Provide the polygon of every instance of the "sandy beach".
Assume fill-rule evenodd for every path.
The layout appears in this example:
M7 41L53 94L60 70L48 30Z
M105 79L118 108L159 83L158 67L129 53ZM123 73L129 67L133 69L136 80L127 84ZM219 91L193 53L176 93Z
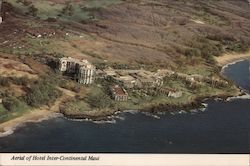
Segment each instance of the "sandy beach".
M218 65L222 67L230 63L231 63L243 60L250 59L250 50L249 52L240 54L235 53L225 54L219 57L216 57L215 59L218 63Z
M21 126L26 123L29 122L38 122L49 119L54 117L58 117L60 114L50 111L47 110L49 109L35 109L37 110L33 110L28 113L27 113L22 116L8 121L1 124L0 125L0 137L3 137L12 134L17 127Z
M70 97L74 97L76 94L77 93L61 88L57 88L60 90L65 94L63 95L55 101L55 102L51 107L45 106L39 109L35 109L25 114L20 117L10 120L1 124L0 125L0 137L3 137L12 134L17 127L19 127L28 122L40 122L44 120L48 120L48 119L57 117L64 116L58 112L60 112L59 109L60 103L66 100Z

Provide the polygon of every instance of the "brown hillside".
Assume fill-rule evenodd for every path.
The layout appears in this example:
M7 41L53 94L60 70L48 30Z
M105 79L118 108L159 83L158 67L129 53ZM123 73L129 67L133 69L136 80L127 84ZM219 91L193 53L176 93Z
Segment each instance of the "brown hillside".
M91 14L92 20L78 22L74 20L72 14L72 20L67 21L58 19L51 22L38 19L34 19L29 14L21 15L8 0L5 5L9 7L5 11L5 23L0 26L0 44L4 47L9 47L9 45L3 42L14 43L19 39L25 46L27 33L34 32L41 33L46 32L51 33L55 31L60 36L54 36L58 41L68 30L79 33L84 33L89 38L74 38L67 41L60 39L59 43L63 45L62 51L56 50L51 51L56 54L58 51L66 56L85 57L92 60L107 60L111 62L117 62L131 64L158 64L175 67L182 63L191 64L197 61L205 64L213 62L210 58L214 55L216 56L228 51L234 51L238 52L247 51L250 45L250 8L246 0L202 0L198 1L194 0L128 0L108 6L92 8L83 7L81 11L88 10ZM43 2L52 2L56 4L63 4L64 0L48 0ZM75 0L70 3L73 4L84 5L88 1L79 1ZM27 22L32 22L39 25L39 27L30 27ZM26 47L34 47L27 43Z

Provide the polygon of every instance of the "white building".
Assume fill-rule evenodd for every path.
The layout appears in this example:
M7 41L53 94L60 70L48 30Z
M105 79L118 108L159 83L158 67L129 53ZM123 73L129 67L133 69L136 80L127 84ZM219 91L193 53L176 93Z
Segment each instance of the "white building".
M79 65L80 61L77 59L75 59L70 57L64 58L66 57L62 58L61 58L59 62L59 69L61 72L74 73L76 72L76 67L78 63Z
M76 77L78 82L82 84L92 84L94 81L94 77L96 68L86 60L81 61L78 65L77 63L76 72Z
M59 61L59 69L62 73L63 72L70 74L76 78L77 82L81 83L82 84L92 84L94 81L95 70L96 70L95 66L90 63L89 61L85 60L80 61L80 60L69 57L65 58L61 58Z

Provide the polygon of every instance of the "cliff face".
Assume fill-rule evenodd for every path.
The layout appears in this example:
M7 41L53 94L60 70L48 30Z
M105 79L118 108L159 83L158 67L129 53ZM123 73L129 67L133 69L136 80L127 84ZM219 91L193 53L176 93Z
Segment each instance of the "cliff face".
M197 63L208 64L213 64L212 56L216 56L228 51L245 51L249 48L250 42L250 8L246 0L198 0L177 0L105 0L101 2L92 0L86 1L74 1L70 2L62 0L54 0L38 1L28 0L17 3L13 0L7 0L6 4L10 11L7 12L9 20L6 20L6 24L0 28L1 32L6 31L0 38L7 34L10 29L7 24L18 26L19 29L28 29L32 27L24 23L31 20L39 23L40 29L49 28L53 25L60 25L67 29L72 30L92 36L92 38L72 40L70 44L75 46L71 49L78 49L87 57L94 59L129 64L140 64L149 65L156 64L160 66L172 67L174 68L183 63L193 65ZM73 53L76 55L80 53Z

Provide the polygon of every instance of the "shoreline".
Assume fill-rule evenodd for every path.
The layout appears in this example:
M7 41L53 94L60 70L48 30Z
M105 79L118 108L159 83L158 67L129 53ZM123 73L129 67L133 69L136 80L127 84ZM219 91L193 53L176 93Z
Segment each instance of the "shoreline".
M217 60L218 66L222 67L222 70L230 65L241 61L248 60L250 59L250 50L249 52L243 53L228 53L218 57L215 57L216 62Z
M20 117L18 117L14 119L10 120L0 124L0 138L3 137L13 134L16 129L26 124L27 123L36 123L41 122L45 120L48 120L52 118L60 117L61 115L61 114L50 111L47 109L35 109L37 110L33 110L28 113L27 113Z
M135 110L133 111L144 113L148 113L154 115L165 113L169 112L169 113L181 111L190 112L192 112L192 110L196 109L198 110L203 108L204 104L208 99L213 100L220 99L224 101L229 101L229 99L238 98L244 98L249 97L247 93L242 89L239 87L235 87L239 90L233 94L224 94L209 96L200 96L194 99L188 103L180 105L175 105L165 104L153 105L141 109ZM88 111L83 113L77 114L67 114L66 112L62 111L61 112L66 119L73 120L78 120L76 121L82 120L95 122L98 121L109 121L119 114L125 112L130 109L125 110L105 109L109 111L102 111L104 110L98 111Z
M1 124L0 125L0 138L3 137L13 134L16 129L27 123L37 123L54 118L63 116L68 119L72 119L76 120L83 119L81 120L88 119L89 119L93 121L97 121L108 120L119 112L124 112L119 110L114 110L107 113L96 115L87 114L85 115L78 115L68 116L63 113L60 113L52 111L48 108L44 108L42 109L37 109L30 112L22 116L8 121ZM226 54L220 57L216 57L215 59L220 67L222 67L221 72L222 75L223 70L230 65L238 62L250 59L250 52L243 54ZM239 93L234 96L215 96L199 98L194 101L188 105L188 108L194 109L193 105L197 108L202 105L203 101L209 98L210 99L221 98L226 101L228 101L228 99L240 97L245 94L244 93L240 87L239 89ZM160 111L154 111L158 107L152 106L153 107L141 110L140 111L140 112L151 113L155 113ZM179 108L174 107L176 106L168 106L170 105L164 107L167 108L176 109L176 110L181 109L185 107L185 105L184 105ZM165 106L163 105L159 106L162 108ZM162 111L165 112L167 111Z

